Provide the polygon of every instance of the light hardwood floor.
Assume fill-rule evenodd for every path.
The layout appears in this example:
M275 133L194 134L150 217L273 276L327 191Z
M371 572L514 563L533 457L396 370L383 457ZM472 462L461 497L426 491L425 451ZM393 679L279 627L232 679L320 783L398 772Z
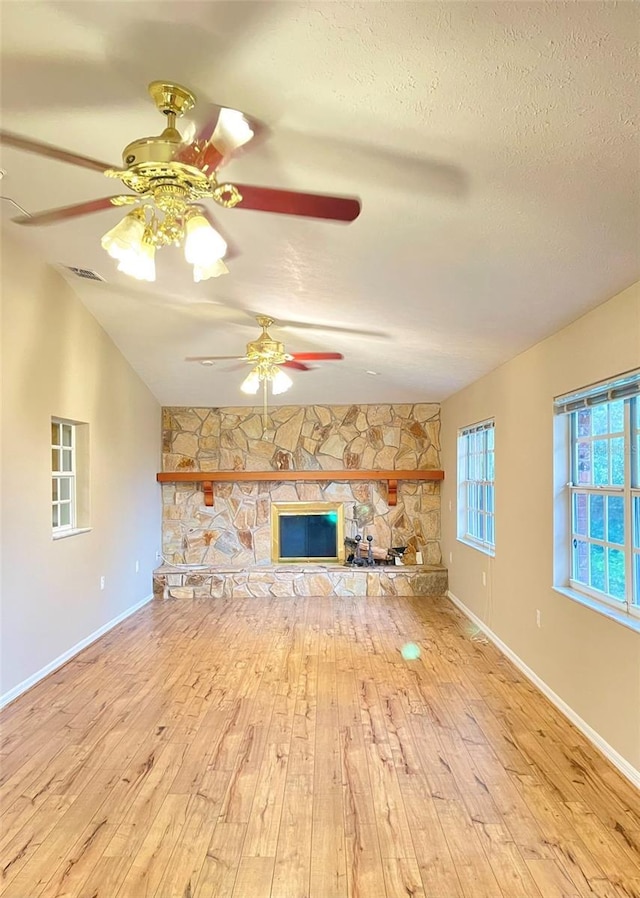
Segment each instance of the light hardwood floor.
M8 898L348 898L640 898L640 796L492 646L474 637L470 625L446 599L286 597L279 599L164 601L147 606L11 705L1 716L3 826L0 841L0 895ZM421 660L404 661L399 650L408 641L421 645Z

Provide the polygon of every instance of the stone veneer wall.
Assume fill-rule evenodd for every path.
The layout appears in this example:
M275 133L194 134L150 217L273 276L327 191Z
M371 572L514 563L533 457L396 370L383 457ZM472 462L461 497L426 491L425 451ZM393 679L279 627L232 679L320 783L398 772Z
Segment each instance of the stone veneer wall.
M169 561L215 565L240 565L248 568L271 564L270 502L344 501L346 536L373 534L375 546L410 546L404 560L414 564L416 550L422 550L424 564L440 564L440 482L399 482L397 507L388 507L386 483L377 481L315 483L295 480L295 470L404 469L440 469L440 410L437 403L358 406L283 406L270 409L265 429L260 408L163 408L163 471L291 471L291 481L214 483L214 507L205 507L199 483L163 484L163 553Z

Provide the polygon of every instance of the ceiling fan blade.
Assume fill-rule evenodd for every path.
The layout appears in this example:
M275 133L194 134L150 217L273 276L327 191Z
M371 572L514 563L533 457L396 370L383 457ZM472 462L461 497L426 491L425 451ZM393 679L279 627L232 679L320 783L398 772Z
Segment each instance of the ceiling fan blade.
M102 173L115 166L56 147L27 138L5 131L0 131L0 143L21 150L93 170Z
M225 360L246 361L246 357L230 356L200 356L198 357L186 357L185 361L195 362L212 361Z
M313 369L306 365L301 362L294 360L288 360L280 364L280 367L286 367L294 369L304 371L308 371Z
M335 360L341 360L345 357L341 353L331 352L305 352L297 353L291 353L294 360L299 361Z
M22 215L11 220L19 225L31 226L50 225L64 220L89 214L112 208L114 208L111 196L99 199L93 200L84 203L67 206L45 211L31 215Z
M353 198L304 193L250 185L235 184L243 198L236 208L242 208L283 214L348 222L355 220L361 212L360 200Z

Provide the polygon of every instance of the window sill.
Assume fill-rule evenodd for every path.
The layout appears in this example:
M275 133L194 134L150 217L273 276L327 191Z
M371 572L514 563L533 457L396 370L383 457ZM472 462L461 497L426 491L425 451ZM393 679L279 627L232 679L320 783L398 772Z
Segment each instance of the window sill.
M457 537L457 541L467 546L477 550L490 557L495 557L495 548L492 548L462 537Z
M553 590L579 604L596 612L640 634L640 617L636 617L624 611L619 610L614 607L599 601L587 595L567 587L554 586Z
M52 539L55 541L81 534L91 532L93 528L89 527L84 528L78 528L61 531L52 533Z

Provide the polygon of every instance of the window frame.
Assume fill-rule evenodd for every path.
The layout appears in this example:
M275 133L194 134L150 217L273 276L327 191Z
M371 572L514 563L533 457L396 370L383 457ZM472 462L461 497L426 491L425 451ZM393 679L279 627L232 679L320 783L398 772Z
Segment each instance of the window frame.
M51 483L52 487L51 502L51 517L52 535L56 536L69 534L77 529L77 451L76 424L66 419L51 417ZM61 523L62 516L61 512L63 507L69 507L69 522ZM59 427L59 442L54 442L53 431L54 426ZM62 496L62 481L68 483L68 496ZM64 461L65 453L70 453L70 466L65 468ZM57 469L53 462L54 452L59 452ZM65 443L64 436L67 431L70 435L70 443Z
M559 412L567 419L568 459L569 480L566 486L569 499L565 514L568 551L565 573L565 582L571 591L588 600L599 610L614 609L620 617L636 621L640 616L640 391L628 388L613 390L604 399L602 389L597 402L589 401L591 391L585 389L582 401L564 402ZM618 550L624 552L625 598L616 598L610 591L606 592L575 578L578 540L589 546L602 546L604 554L604 587L610 589L609 576L609 550ZM613 453L608 449L609 484L579 483L579 443L605 439L610 442L623 437L624 471L622 484L613 483ZM623 431L612 431L610 414L606 434L580 435L578 431L578 416L581 411L592 410L599 405L609 406L615 401L623 401ZM621 498L623 502L624 535L622 544L611 541L608 523L610 498ZM591 503L593 497L602 497L603 507L602 538L591 534ZM586 496L586 514L584 532L580 532L580 524L576 524L577 496ZM591 565L591 548L588 552L588 564ZM590 454L592 467L595 453ZM588 580L592 580L590 566Z
M458 464L457 477L458 512L457 540L491 556L495 556L495 419L491 418L459 429L457 437ZM482 445L478 450L477 445L472 446L471 437L475 441L482 437ZM478 525L474 533L472 523L474 515ZM489 476L490 466L493 476ZM489 538L489 528L492 532Z

